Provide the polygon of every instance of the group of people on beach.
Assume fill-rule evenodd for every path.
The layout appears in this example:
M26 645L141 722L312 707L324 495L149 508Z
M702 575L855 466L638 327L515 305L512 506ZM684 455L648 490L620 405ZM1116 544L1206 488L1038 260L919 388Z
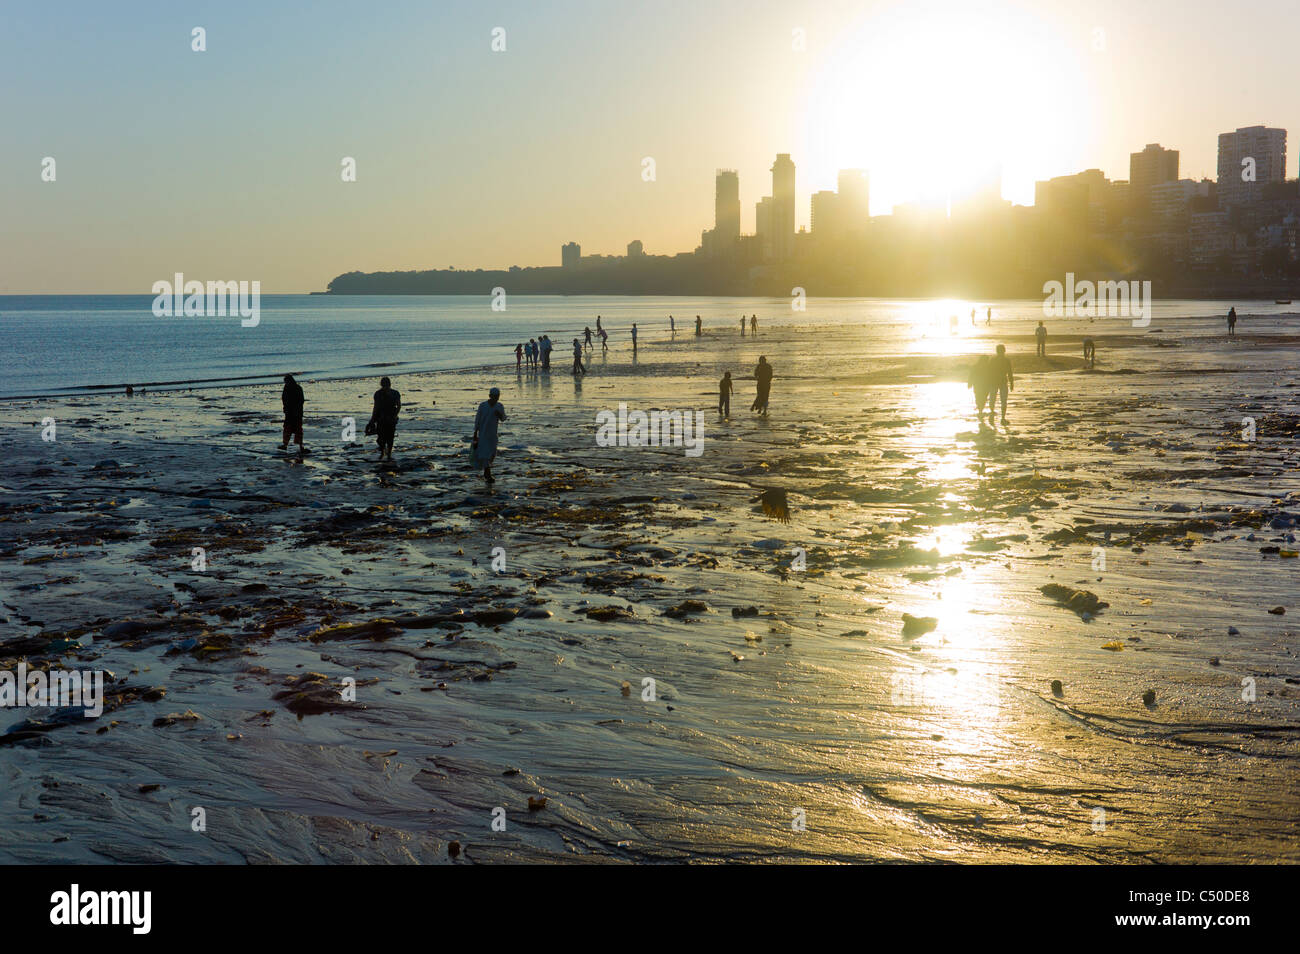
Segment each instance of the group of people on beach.
M475 470L482 470L484 478L489 484L495 481L491 469L498 447L498 424L506 419L505 410L499 399L500 391L495 386L489 390L488 399L480 404L476 412L471 439L471 461ZM402 405L400 392L392 386L390 378L386 376L381 379L379 390L374 393L371 416L365 428L365 435L376 437L380 461L392 461L396 430ZM286 450L291 440L297 443L299 458L305 453L303 434L304 391L292 374L285 374L281 398L284 415L281 450Z
M767 415L773 371L765 356L760 356L758 364L755 369L753 376L756 382L756 395L750 409L763 416ZM730 400L734 390L734 383L730 371L726 371L719 383L719 418L730 419Z

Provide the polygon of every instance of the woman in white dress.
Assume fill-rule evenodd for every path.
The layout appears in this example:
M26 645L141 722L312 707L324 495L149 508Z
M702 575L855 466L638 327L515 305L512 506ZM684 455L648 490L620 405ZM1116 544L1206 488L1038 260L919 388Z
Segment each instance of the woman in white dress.
M498 422L506 420L505 408L499 401L499 389L494 387L490 390L488 400L481 403L476 414L472 444L472 458L475 469L482 468L485 481L489 483L495 482L490 469L497 450Z

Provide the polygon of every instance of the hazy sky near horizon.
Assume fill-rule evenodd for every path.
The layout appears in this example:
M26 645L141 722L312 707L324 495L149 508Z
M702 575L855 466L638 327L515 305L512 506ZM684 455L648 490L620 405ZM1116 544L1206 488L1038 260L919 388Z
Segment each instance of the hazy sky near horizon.
M1029 205L1035 180L1097 166L1112 178L1128 178L1128 154L1153 141L1181 151L1181 177L1215 177L1218 133L1258 123L1300 131L1294 46L1300 15L1296 0L1259 0L1248 7L1207 0L902 0L699 0L690 3L514 2L220 0L216 2L0 0L0 293L148 293L153 282L179 272L200 280L260 280L264 293L316 291L342 271L558 265L561 243L577 240L585 253L623 253L627 241L641 239L649 253L689 252L713 223L714 172L719 167L739 170L743 231L753 231L754 203L769 191L774 154L789 151L797 167L797 223L807 225L811 192L834 188L838 168L866 168L871 175L872 214L887 214L895 203L958 192L986 170L1001 168L1004 197ZM340 181L342 157L356 158L357 182ZM191 51L191 29L206 29L207 52ZM42 182L42 159L56 159L57 181ZM506 30L506 52L491 51L494 27ZM1297 143L1288 142L1287 176L1295 177ZM655 181L642 179L644 156L655 159Z

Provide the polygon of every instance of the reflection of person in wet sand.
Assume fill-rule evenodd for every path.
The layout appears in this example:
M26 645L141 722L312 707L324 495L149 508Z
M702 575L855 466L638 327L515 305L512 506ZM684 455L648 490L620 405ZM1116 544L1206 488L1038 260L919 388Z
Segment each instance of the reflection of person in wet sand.
M723 418L729 418L730 400L734 388L731 376L731 371L726 371L719 384L719 415Z
M381 460L386 458L391 461L396 427L401 405L400 393L391 387L391 380L387 377L382 377L380 390L375 391L371 422L375 429Z
M490 469L497 450L498 434L498 423L507 419L503 406L499 401L499 389L494 387L490 390L488 400L481 403L477 410L472 441L472 459L475 469L482 468L484 479L489 483L495 482Z
M990 421L996 409L998 396L1000 396L1002 405L1001 412L1001 424L1007 425L1006 411L1008 398L1008 392L1014 390L1014 379L1010 361L1006 354L1005 344L998 344L996 348L996 355L990 360Z
M1083 341L1083 353L1084 361L1087 362L1090 369L1095 367L1095 360L1096 350L1094 340L1090 337L1086 337Z
M991 372L989 356L981 355L972 368L968 377L968 387L973 388L977 409L979 422L982 428L984 422L984 408L989 396Z
M771 365L767 363L765 356L761 356L755 369L754 376L757 383L757 391L755 400L751 406L751 409L763 415L767 414L773 370Z
M284 387L282 393L282 403L284 415L281 450L286 450L291 437L297 441L299 455L303 454L303 413L305 398L302 388L296 382L292 374L285 374L284 379Z

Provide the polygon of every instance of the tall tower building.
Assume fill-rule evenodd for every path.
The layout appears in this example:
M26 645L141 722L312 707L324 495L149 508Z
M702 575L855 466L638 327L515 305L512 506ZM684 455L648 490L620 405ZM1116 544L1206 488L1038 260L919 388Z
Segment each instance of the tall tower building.
M1166 149L1157 144L1147 144L1142 151L1130 154L1130 194L1133 199L1140 202L1148 200L1151 188L1162 183L1176 181L1179 173L1179 151Z
M819 240L826 239L833 240L839 238L845 230L843 196L824 189L813 194L811 198L811 232Z
M869 180L866 171L858 169L847 169L839 171L837 183L837 191L840 198L838 209L845 231L850 232L866 229L870 215L869 202Z
M715 240L723 245L730 245L738 240L740 233L740 207L738 175L736 170L717 170L715 182Z
M1259 202L1265 184L1285 181L1286 133L1285 129L1254 126L1241 128L1219 136L1218 153L1218 180L1217 191L1220 208Z
M771 169L772 175L771 249L773 257L780 261L792 258L795 229L795 166L788 154L778 154Z

